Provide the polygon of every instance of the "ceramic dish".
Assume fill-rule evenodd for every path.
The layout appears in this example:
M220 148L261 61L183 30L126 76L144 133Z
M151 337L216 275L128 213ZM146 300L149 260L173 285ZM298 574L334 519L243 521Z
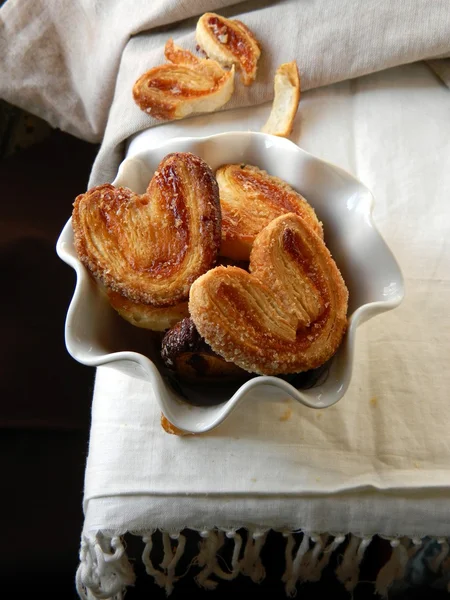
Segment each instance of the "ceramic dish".
M362 183L341 169L312 156L288 140L260 133L231 132L202 138L183 138L173 139L150 149L141 149L136 155L126 158L121 164L114 184L131 188L136 194L144 192L159 162L170 152L191 152L203 158L213 170L225 163L243 162L256 165L283 179L300 192L313 206L324 227L325 240L349 288L349 325L347 333L338 351L308 389L300 389L295 379L263 376L256 376L234 389L217 389L187 390L175 385L166 375L159 359L158 345L150 332L136 328L122 320L111 308L77 257L74 247L71 220L65 225L57 244L57 252L61 259L75 269L77 276L76 288L67 315L65 334L66 346L71 356L82 364L94 367L109 364L151 383L161 410L176 427L192 433L201 433L220 425L239 403L250 396L269 397L274 401L281 395L288 394L297 401L312 408L326 408L338 402L344 395L350 383L354 359L355 336L358 325L378 314L397 307L404 296L403 277L395 259L374 225L372 218L373 196ZM203 406L209 399L214 405Z

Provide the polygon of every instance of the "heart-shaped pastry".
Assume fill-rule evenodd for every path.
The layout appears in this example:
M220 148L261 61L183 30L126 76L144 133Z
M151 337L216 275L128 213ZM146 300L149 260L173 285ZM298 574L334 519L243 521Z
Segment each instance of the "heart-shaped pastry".
M238 20L231 20L213 13L205 13L198 21L196 29L196 39L198 44L207 55L224 66L230 66L235 65L241 73L244 85L251 85L255 79L257 70L257 63L261 53L258 42L248 27Z
M135 101L142 110L157 119L165 119L169 120L180 119L194 113L215 111L229 101L234 90L234 67L230 70L224 70L216 61L208 59L200 59L188 51L178 48L171 39L166 43L165 56L171 62L153 68L142 75L133 86L133 96Z
M160 307L173 306L187 299L191 283L215 264L220 244L221 219L218 187L210 168L201 158L189 153L173 153L166 156L159 165L145 193L139 196L127 188L116 188L109 184L98 186L77 197L74 203L72 220L75 247L80 259L93 275L107 287L133 301Z
M322 225L318 219L314 210L305 199L284 181L277 177L271 175L255 166L242 164L225 164L216 171L216 177L219 188L222 217L222 236L221 255L237 260L248 260L253 242L262 229L278 216L290 212L295 213L302 217L319 236L323 237Z
M250 258L250 273L236 267L216 267L197 279L191 287L189 305L189 311L199 333L217 354L250 372L269 375L299 372L319 367L333 356L341 342L347 326L348 291L340 273L325 243L300 216L290 213L273 220L255 239Z

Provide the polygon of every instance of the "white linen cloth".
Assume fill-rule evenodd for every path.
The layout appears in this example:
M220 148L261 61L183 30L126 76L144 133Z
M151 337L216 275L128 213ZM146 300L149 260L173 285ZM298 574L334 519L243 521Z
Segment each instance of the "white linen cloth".
M348 394L334 407L317 413L286 399L245 402L219 428L203 436L180 438L163 433L150 387L106 367L98 369L92 412L92 425L84 496L85 520L79 576L79 593L115 595L133 577L118 536L127 531L141 533L149 545L153 528L177 534L184 527L206 531L206 568L214 557L215 529L246 527L257 539L268 529L358 535L357 545L349 544L349 561L356 568L371 535L378 533L391 537L450 536L450 519L447 508L450 491L449 390L450 324L450 206L447 199L450 186L450 92L424 63L384 70L426 58L444 82L448 76L448 61L437 60L450 54L450 12L446 1L372 2L335 1L234 3L225 1L91 2L86 0L76 3L9 0L0 11L0 96L47 119L52 124L89 140L104 140L89 185L112 180L124 152L124 141L137 132L153 126L146 139L152 144L176 135L203 135L219 131L260 129L269 114L274 70L280 63L296 58L302 71L303 90L342 80L346 81L304 93L291 139L313 154L337 164L359 177L375 194L374 220L403 268L407 295L400 308L372 320L358 329L354 375ZM163 43L172 35L178 44L193 49L196 16L207 9L240 18L254 30L264 49L257 82L249 89L236 82L236 94L223 112L159 126L133 104L130 86L144 70L163 61ZM149 573L170 592L174 579L174 557L159 571L146 564ZM296 585L304 547L300 545L286 580Z
M449 382L446 365L450 356L450 243L449 238L450 204L446 201L450 184L450 145L449 92L422 63L311 91L303 96L292 138L307 150L356 174L375 194L374 220L402 266L407 292L401 307L375 318L358 329L354 375L348 393L337 405L319 412L306 408L287 398L260 401L258 391L229 416L223 425L203 436L171 437L160 428L160 410L152 398L152 386L117 372L113 367L99 367L93 406L90 450L86 474L85 504L90 522L93 499L129 495L173 496L186 495L301 495L321 492L328 493L361 489L398 490L447 488L450 484L450 415L447 409ZM258 129L270 109L266 106L227 113L226 121L205 116L148 131L145 135L154 143L182 134L209 133L234 129ZM215 510L210 523L202 509L194 519L196 527L220 525L221 518ZM170 529L172 515L160 514L156 525ZM424 531L440 534L431 514L429 524L423 523ZM129 151L139 150L140 139L134 141ZM95 526L108 526L97 515ZM254 522L260 521L255 507ZM303 524L290 522L291 529Z

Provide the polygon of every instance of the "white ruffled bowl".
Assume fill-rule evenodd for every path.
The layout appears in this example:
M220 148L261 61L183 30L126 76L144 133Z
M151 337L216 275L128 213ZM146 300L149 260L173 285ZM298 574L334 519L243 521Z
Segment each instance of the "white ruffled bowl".
M116 314L79 260L74 247L71 220L67 222L57 243L57 252L60 258L76 270L77 277L76 288L67 314L65 336L67 350L76 361L92 367L108 364L151 383L161 410L171 423L186 432L197 433L208 431L220 424L242 400L250 396L269 397L274 401L286 393L299 402L312 408L326 408L338 402L346 392L351 379L357 326L378 314L392 309L399 305L404 295L403 279L398 264L372 221L373 198L369 190L359 181L341 169L309 154L288 140L261 133L245 132L232 132L200 138L176 138L149 149L140 149L138 153L125 159L120 166L114 185L130 187L136 194L144 192L159 162L170 152L191 152L203 158L213 170L226 163L242 163L253 164L285 180L310 202L324 226L325 240L349 288L349 325L347 333L338 351L321 372L319 379L308 389L296 389L294 377L289 384L286 378L255 376L234 389L223 387L198 390L180 387L167 377L160 361L158 345L150 332L133 327ZM214 405L203 405L211 400Z

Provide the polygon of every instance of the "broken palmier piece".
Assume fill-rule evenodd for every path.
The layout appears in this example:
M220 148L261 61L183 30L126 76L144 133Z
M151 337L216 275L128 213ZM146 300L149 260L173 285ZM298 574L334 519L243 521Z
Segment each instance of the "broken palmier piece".
M323 236L322 226L310 204L297 192L280 178L272 176L255 166L240 164L228 164L219 168L216 173L216 178L219 188L222 217L222 236L221 255L238 260L248 260L253 242L258 233L275 218L291 211L301 216L318 235Z
M167 419L163 413L161 413L160 419L161 427L163 428L165 432L169 434L178 436L193 435L176 427Z
M274 81L274 98L270 114L268 120L261 130L262 132L281 137L288 137L292 131L295 116L297 112L300 99L300 77L296 62L294 61L279 66L275 74Z
M109 184L98 186L77 197L74 203L72 218L75 248L81 261L96 279L107 287L134 302L160 307L176 306L187 299L191 283L215 264L220 244L221 216L217 183L208 165L201 158L189 153L171 153L162 160L152 178L145 193L139 196L127 188L117 188Z
M121 317L136 327L162 332L167 330L189 315L187 301L171 306L158 307L153 305L134 302L118 293L109 289L105 292L111 305Z
M223 383L248 377L248 373L232 363L226 361L215 353L212 350L200 336L191 318L184 318L164 335L161 346L161 355L166 366L176 374L180 379L192 383L216 383Z
M297 215L290 213L279 217L270 223L255 239L250 259L250 274L236 267L216 267L195 281L190 292L189 311L199 333L217 354L250 372L269 375L295 373L317 368L333 356L341 342L347 326L348 291L339 270L323 240Z
M229 67L235 65L240 72L244 85L251 85L255 79L257 70L257 65L261 52L258 42L252 32L241 21L228 19L213 13L206 13L197 21L196 34L196 39L199 46L208 56L224 66Z
M161 120L171 120L180 119L195 113L213 112L228 102L234 90L234 67L230 70L224 70L216 61L209 59L200 59L188 51L178 48L171 39L166 43L165 54L167 59L172 62L152 68L141 76L133 86L133 97L138 106L149 115Z

